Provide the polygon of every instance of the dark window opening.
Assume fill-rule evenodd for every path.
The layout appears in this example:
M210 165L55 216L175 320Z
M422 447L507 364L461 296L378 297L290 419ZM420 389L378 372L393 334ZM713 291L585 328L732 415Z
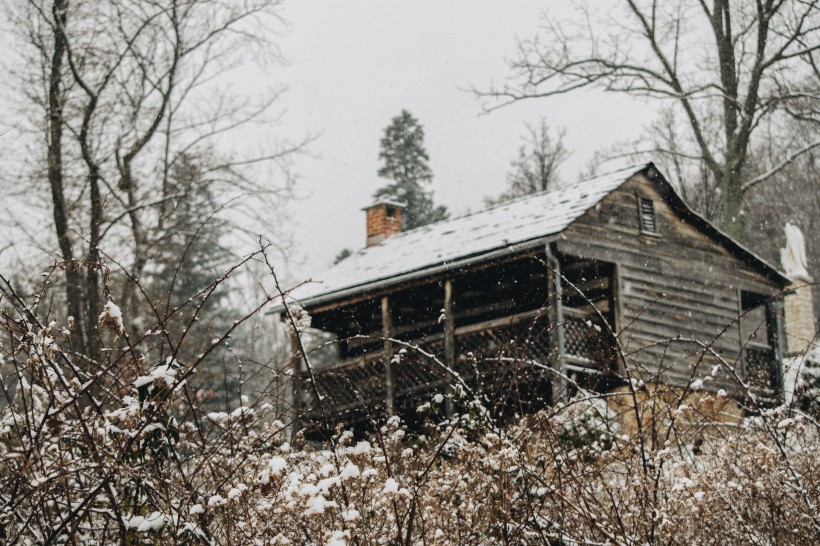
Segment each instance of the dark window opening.
M617 374L616 342L611 329L614 323L614 298L615 270L612 264L604 262L568 259L563 265L563 290L562 299L565 330L565 342L566 358L570 368L570 376L583 388L600 391L612 389L620 383Z
M638 200L639 220L641 233L648 234L657 234L657 229L656 218L653 199L639 197Z
M529 257L496 265L492 267L464 273L454 278L454 310L456 327L466 326L543 308L548 303L547 284L547 271L542 258Z
M387 218L393 218L395 217L396 209L393 207L386 207L386 214Z
M774 344L773 331L773 320L772 307L767 304L767 297L760 294L743 291L741 295L741 309L742 315L740 321L742 340L742 344L769 348L773 348Z
M441 317L444 305L444 292L443 283L437 282L429 284L410 288L389 295L391 312L393 319L394 337L404 340L418 343L423 341L428 337L443 333L443 323Z
M779 382L779 366L776 355L776 324L775 309L772 300L764 295L751 292L741 291L741 315L740 319L741 347L743 354L743 374L747 383L756 393L764 398L771 398L777 393Z
M343 359L358 357L366 353L380 350L382 343L381 307L379 298L361 302L314 315L312 319L312 327L332 334L337 337L339 345L339 357Z

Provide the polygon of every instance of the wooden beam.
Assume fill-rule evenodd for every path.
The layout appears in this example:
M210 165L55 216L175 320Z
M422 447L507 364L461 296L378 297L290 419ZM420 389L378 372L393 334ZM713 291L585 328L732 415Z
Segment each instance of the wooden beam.
M290 381L291 379L292 398L291 411L293 412L290 439L292 443L300 426L300 420L302 391L301 386L303 380L302 373L302 360L298 336L298 332L291 332L290 338L291 352L290 364L291 370Z
M552 403L555 404L561 401L566 401L568 394L568 383L566 379L565 324L564 311L562 297L561 265L559 259L555 256L549 242L545 246L546 257L550 265L547 271L548 294L552 293L552 297L547 298L553 303L550 307L550 318L555 326L555 338L557 342L558 356L555 365L556 374L552 382Z
M321 303L315 306L308 301L304 304L306 310L313 316L322 313L394 293L408 289L440 282L446 276L459 275L494 267L516 261L542 255L540 247L523 249L521 252L499 257L490 255L487 260L453 268L452 270L436 271L427 276L416 279L404 280L396 280L395 284L377 288L362 288L360 293L344 295L337 300Z
M394 334L393 329L393 325L389 299L387 295L381 298L382 333L384 338L385 384L385 390L386 394L385 405L386 413L388 417L393 416L395 411L395 389L393 367L392 359L393 355L393 344L391 340Z
M625 310L623 294L625 293L622 272L623 269L621 263L614 263L612 271L613 278L612 287L612 299L614 303L612 328L615 339L613 340L616 350L616 370L618 374L625 377L627 362L624 361L622 351L618 348L623 346L621 335L624 324Z
M455 316L453 310L453 288L451 278L444 281L444 303L445 355L445 364L453 371L455 367ZM448 418L453 414L453 408L452 397L447 397L446 407L446 411Z

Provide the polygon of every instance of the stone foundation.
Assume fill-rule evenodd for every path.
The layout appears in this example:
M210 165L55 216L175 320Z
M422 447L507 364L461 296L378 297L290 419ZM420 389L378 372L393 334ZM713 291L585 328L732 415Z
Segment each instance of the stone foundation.
M622 432L631 435L637 434L639 430L638 422L640 418L640 429L645 439L655 448L663 447L665 440L684 435L693 434L693 441L705 434L714 433L719 424L738 424L744 415L741 406L733 399L727 395L717 394L703 390L687 392L681 401L684 389L661 384L649 384L632 394L626 386L617 388L607 395L608 407L617 415L616 420Z

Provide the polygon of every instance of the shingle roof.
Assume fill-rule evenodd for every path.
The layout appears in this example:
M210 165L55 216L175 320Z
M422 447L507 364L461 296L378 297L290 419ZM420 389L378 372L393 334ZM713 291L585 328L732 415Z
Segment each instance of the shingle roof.
M479 256L559 233L572 222L632 176L646 168L646 164L629 167L578 183L572 187L552 190L513 200L479 212L439 222L391 236L375 246L359 250L322 274L291 292L289 296L304 303L314 302L353 291L358 287L364 290L412 272L419 272L458 262L470 256Z

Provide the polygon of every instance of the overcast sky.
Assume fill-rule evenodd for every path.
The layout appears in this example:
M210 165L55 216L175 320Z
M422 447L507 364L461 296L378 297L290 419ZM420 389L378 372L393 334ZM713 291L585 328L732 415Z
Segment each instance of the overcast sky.
M553 127L567 127L566 146L574 153L562 173L565 179L575 178L594 153L617 141L632 140L652 120L651 105L599 92L585 92L566 97L528 101L482 116L481 101L464 89L472 85L486 89L493 81L500 82L510 73L504 60L514 54L516 38L527 38L537 32L545 2L533 0L498 2L467 0L345 0L289 0L283 13L291 28L278 42L290 64L277 72L289 89L282 102L288 108L281 129L286 136L318 131L320 137L310 148L316 157L300 157L295 164L303 199L291 205L300 225L293 238L302 263L291 270L297 276L313 276L327 268L341 248L361 248L365 239L363 206L370 204L372 192L385 182L377 177L379 141L390 120L405 107L423 123L431 167L435 202L447 205L455 215L482 208L482 197L501 192L510 163L521 143L526 124L544 115ZM560 7L552 7L551 12L561 17Z
M301 198L290 205L291 217L285 219L271 211L271 222L292 232L293 245L290 273L293 280L321 274L342 248L360 249L366 240L363 207L371 203L372 193L387 181L377 177L379 142L388 123L405 108L424 125L433 179L434 201L446 205L454 216L483 208L483 198L504 190L506 174L525 133L525 123L535 123L543 115L554 128L566 127L565 145L573 153L561 176L567 180L575 179L595 152L639 136L653 117L653 105L592 90L562 97L527 101L482 116L482 101L466 89L472 86L485 89L494 81L500 83L510 74L505 60L514 54L517 40L535 36L546 4L557 21L569 16L567 4L537 0L494 2L485 0L284 0L282 14L289 28L272 30L272 38L287 60L286 66L269 68L264 76L251 66L231 72L232 85L246 86L251 92L282 85L289 88L279 103L283 116L271 133L294 141L310 134L318 135L306 154L293 160ZM247 126L225 143L224 153L267 144ZM7 137L1 144L0 155L15 146L15 140ZM8 45L0 40L0 52Z

